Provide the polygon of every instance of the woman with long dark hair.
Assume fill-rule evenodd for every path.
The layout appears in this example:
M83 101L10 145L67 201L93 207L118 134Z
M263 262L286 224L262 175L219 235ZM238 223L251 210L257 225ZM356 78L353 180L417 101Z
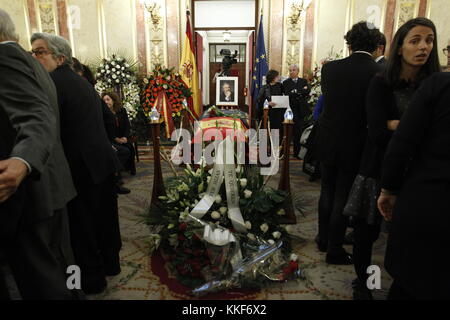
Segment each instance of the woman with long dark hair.
M269 70L266 76L266 84L260 90L257 98L258 116L259 120L262 120L264 104L265 100L267 100L269 104L269 117L271 129L276 129L280 130L280 137L282 137L281 130L282 132L282 124L284 117L285 109L272 109L276 104L272 100L272 96L283 95L283 88L282 84L280 80L279 72L275 70Z
M358 277L354 282L354 299L372 299L371 294L366 285L367 277L367 269L371 264L372 247L380 232L381 216L377 209L376 201L380 192L381 167L385 152L392 135L401 121L402 116L409 106L413 95L420 85L422 81L432 74L440 71L437 47L436 27L431 20L424 18L417 18L408 21L400 27L393 39L387 64L385 70L373 78L369 87L366 106L368 127L368 136L363 154L359 173L354 182L344 214L355 216L353 258L356 272Z
M129 169L131 174L134 175L136 174L136 169L134 160L135 154L135 150L130 140L131 132L131 126L128 115L126 110L123 106L121 100L117 94L113 92L104 92L101 96L103 100L109 108L114 115L115 135L114 139L113 144L118 150L118 156L122 164L125 168ZM126 158L121 157L120 149L124 149L122 148L126 148L128 152L125 152Z

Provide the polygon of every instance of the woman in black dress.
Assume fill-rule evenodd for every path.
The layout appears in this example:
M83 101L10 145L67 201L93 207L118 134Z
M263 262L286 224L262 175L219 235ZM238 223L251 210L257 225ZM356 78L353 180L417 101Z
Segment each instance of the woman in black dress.
M282 123L284 120L284 114L287 109L271 109L277 104L272 101L272 96L283 96L283 89L282 84L280 80L279 72L275 70L269 70L266 76L266 83L260 90L257 99L258 115L258 119L262 121L264 104L266 98L269 103L269 115L270 125L271 129L276 129L280 130L280 139L282 136Z
M115 132L115 136L113 144L118 150L118 156L124 167L125 168L129 169L131 174L135 176L136 172L134 159L135 155L135 150L131 141L130 142L131 130L131 126L126 109L123 107L119 97L116 93L112 92L106 92L102 94L102 98L114 115ZM120 151L126 148L123 153ZM125 154L122 158L121 154Z
M360 171L354 183L345 212L353 212L356 216L354 220L354 238L353 257L355 269L358 277L354 282L354 299L372 299L371 292L367 288L367 269L371 264L372 247L380 232L381 216L378 211L376 203L380 190L381 167L385 152L392 135L399 124L403 114L410 104L413 95L423 80L432 74L440 70L437 47L436 29L432 21L425 18L415 18L401 26L394 37L391 47L391 53L386 68L383 72L372 79L368 92L366 105L368 128L368 136L362 158Z

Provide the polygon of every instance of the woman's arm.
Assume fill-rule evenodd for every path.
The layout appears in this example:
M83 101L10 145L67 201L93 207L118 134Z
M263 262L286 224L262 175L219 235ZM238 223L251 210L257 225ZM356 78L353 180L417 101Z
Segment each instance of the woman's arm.
M406 167L408 162L414 155L420 145L424 142L426 133L431 125L433 109L433 88L434 84L433 77L423 83L422 87L417 90L413 97L410 105L402 117L402 119L388 146L383 164L382 179L381 186L385 189L392 192L397 192L401 187Z

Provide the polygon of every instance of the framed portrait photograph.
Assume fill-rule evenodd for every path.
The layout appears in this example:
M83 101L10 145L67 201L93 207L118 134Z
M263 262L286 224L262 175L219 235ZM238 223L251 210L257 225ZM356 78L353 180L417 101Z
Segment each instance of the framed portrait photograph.
M238 106L238 77L218 77L216 83L216 106Z

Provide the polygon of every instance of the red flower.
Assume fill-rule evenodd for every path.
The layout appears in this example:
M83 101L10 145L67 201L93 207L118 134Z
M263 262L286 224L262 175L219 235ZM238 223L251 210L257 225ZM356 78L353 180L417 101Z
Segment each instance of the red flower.
M178 236L178 240L180 241L184 241L186 238L183 234L179 234Z
M179 230L181 231L185 231L187 227L187 223L184 222L179 225Z

